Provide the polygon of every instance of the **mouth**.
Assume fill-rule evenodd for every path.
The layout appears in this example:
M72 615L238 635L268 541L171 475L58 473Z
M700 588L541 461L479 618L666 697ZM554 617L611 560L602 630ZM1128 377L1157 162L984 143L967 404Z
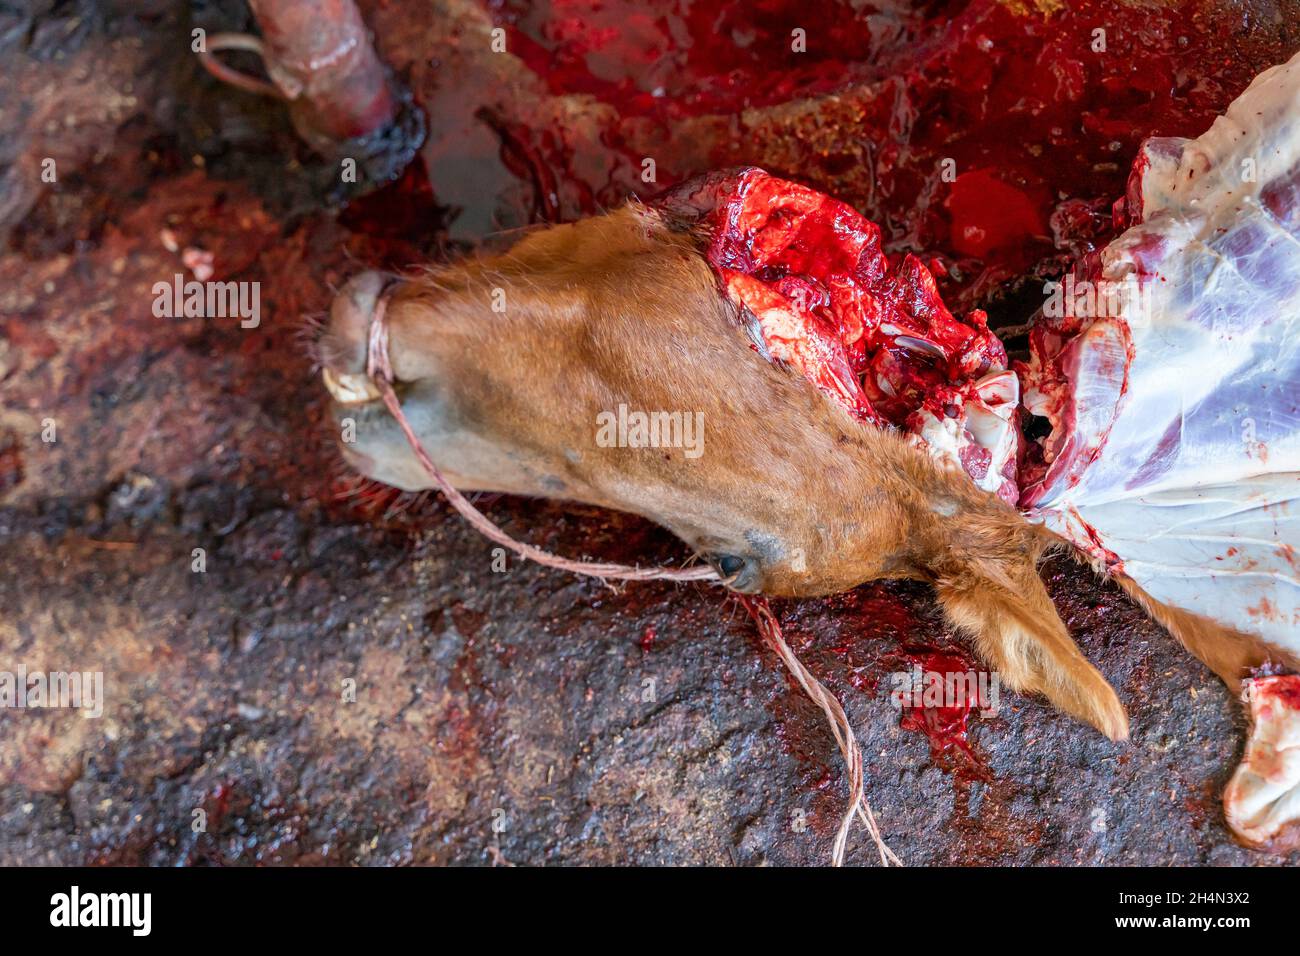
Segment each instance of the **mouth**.
M381 400L381 394L367 374L359 373L336 372L327 366L322 370L321 375L324 386L336 404L346 407L354 407Z

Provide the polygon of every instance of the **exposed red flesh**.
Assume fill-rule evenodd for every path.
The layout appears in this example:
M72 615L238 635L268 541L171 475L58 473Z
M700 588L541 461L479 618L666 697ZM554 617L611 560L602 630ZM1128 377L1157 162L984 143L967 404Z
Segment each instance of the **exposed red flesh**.
M751 167L710 176L669 193L662 205L672 214L703 223L710 240L706 253L728 296L752 325L750 334L769 357L794 369L861 421L881 427L896 427L919 436L925 420L960 420L969 402L983 403L989 396L975 388L984 375L1006 369L1007 354L979 309L957 320L943 303L930 270L911 253L894 264L882 253L880 229L846 203ZM977 482L988 474L992 455L968 434L956 460ZM1015 501L1014 470L1006 470L999 493Z

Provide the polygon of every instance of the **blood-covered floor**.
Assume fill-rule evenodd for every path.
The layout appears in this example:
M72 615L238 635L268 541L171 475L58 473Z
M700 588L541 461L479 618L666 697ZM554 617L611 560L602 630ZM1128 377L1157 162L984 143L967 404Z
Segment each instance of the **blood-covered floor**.
M891 253L909 249L938 262L947 301L1022 323L1047 276L1110 234L1109 209L1144 134L1197 134L1259 70L1300 47L1294 3L1145 5L974 2L856 21L849 15L696 3L691 16L591 14L581 3L479 5L471 2L361 4L379 47L428 114L429 137L408 177L382 195L347 202L334 171L296 142L279 107L221 86L195 69L188 31L247 28L240 5L37 4L29 15L0 13L0 50L10 82L0 89L0 330L0 665L104 671L106 716L0 709L0 863L825 863L845 796L839 756L820 713L791 683L735 602L702 585L609 587L515 562L494 572L490 545L433 501L406 502L351 481L339 463L304 339L338 284L363 266L404 264L456 254L494 231L582 215L715 167L754 162L839 195L883 225ZM999 714L933 740L889 703L890 675L931 654L965 654L920 585L873 584L833 599L776 604L795 651L843 701L867 755L869 798L890 844L907 863L1282 864L1287 858L1239 848L1222 823L1218 796L1241 752L1244 719L1222 684L1116 592L1063 558L1043 571L1072 634L1119 692L1131 715L1132 741L1115 745L1036 700L1005 693ZM501 498L480 503L508 531L559 553L652 563L685 557L671 536L637 519L574 506ZM210 262L214 279L260 282L262 323L155 317L153 284ZM807 30L806 61L787 53L792 28ZM848 860L871 863L875 849L861 836ZM519 57L490 51L495 25ZM1113 53L1088 57L1100 24ZM42 159L56 159L57 183L41 183ZM643 158L656 158L656 182L642 182ZM956 159L957 182L941 178L942 159ZM57 423L57 442L40 440L45 418Z

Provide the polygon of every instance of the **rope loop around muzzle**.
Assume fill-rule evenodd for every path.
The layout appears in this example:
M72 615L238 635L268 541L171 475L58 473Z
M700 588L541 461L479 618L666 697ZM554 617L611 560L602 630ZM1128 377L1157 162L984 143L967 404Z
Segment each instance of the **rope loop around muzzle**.
M720 581L717 571L706 565L687 568L640 568L623 564L573 560L559 556L515 539L484 515L445 478L425 450L404 413L393 388L394 377L389 354L389 334L387 318L387 307L393 286L391 282L378 297L372 314L367 346L367 373L375 385L385 405L396 421L421 465L454 508L477 530L489 539L524 558L545 566L603 580L642 581L660 580L681 581Z

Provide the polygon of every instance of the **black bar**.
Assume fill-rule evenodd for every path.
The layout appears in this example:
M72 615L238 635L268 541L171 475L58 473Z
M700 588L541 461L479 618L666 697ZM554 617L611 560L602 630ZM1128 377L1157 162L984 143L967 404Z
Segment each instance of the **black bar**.
M811 940L839 938L847 931L867 944L890 925L907 938L941 945L943 937L1012 940L1029 931L1040 941L1112 939L1181 940L1193 935L1227 943L1256 932L1276 933L1288 930L1295 893L1294 873L1275 869L869 869L845 870L553 869L82 869L0 869L6 944L32 937L52 941L111 939L129 946L146 940L204 946L220 941L302 946L316 941L333 949L348 940L377 942L375 933L421 927L448 946L532 936L539 945L561 945L566 931L591 942L643 935L671 945L675 934L698 944L702 933L731 943L758 930L761 936L782 924ZM129 924L114 927L52 926L61 893L67 918L75 885L81 906L99 911L99 894L149 893L149 934L138 938ZM1193 920L1246 920L1245 925L1188 925ZM1118 925L1118 920L1154 920L1153 925Z

